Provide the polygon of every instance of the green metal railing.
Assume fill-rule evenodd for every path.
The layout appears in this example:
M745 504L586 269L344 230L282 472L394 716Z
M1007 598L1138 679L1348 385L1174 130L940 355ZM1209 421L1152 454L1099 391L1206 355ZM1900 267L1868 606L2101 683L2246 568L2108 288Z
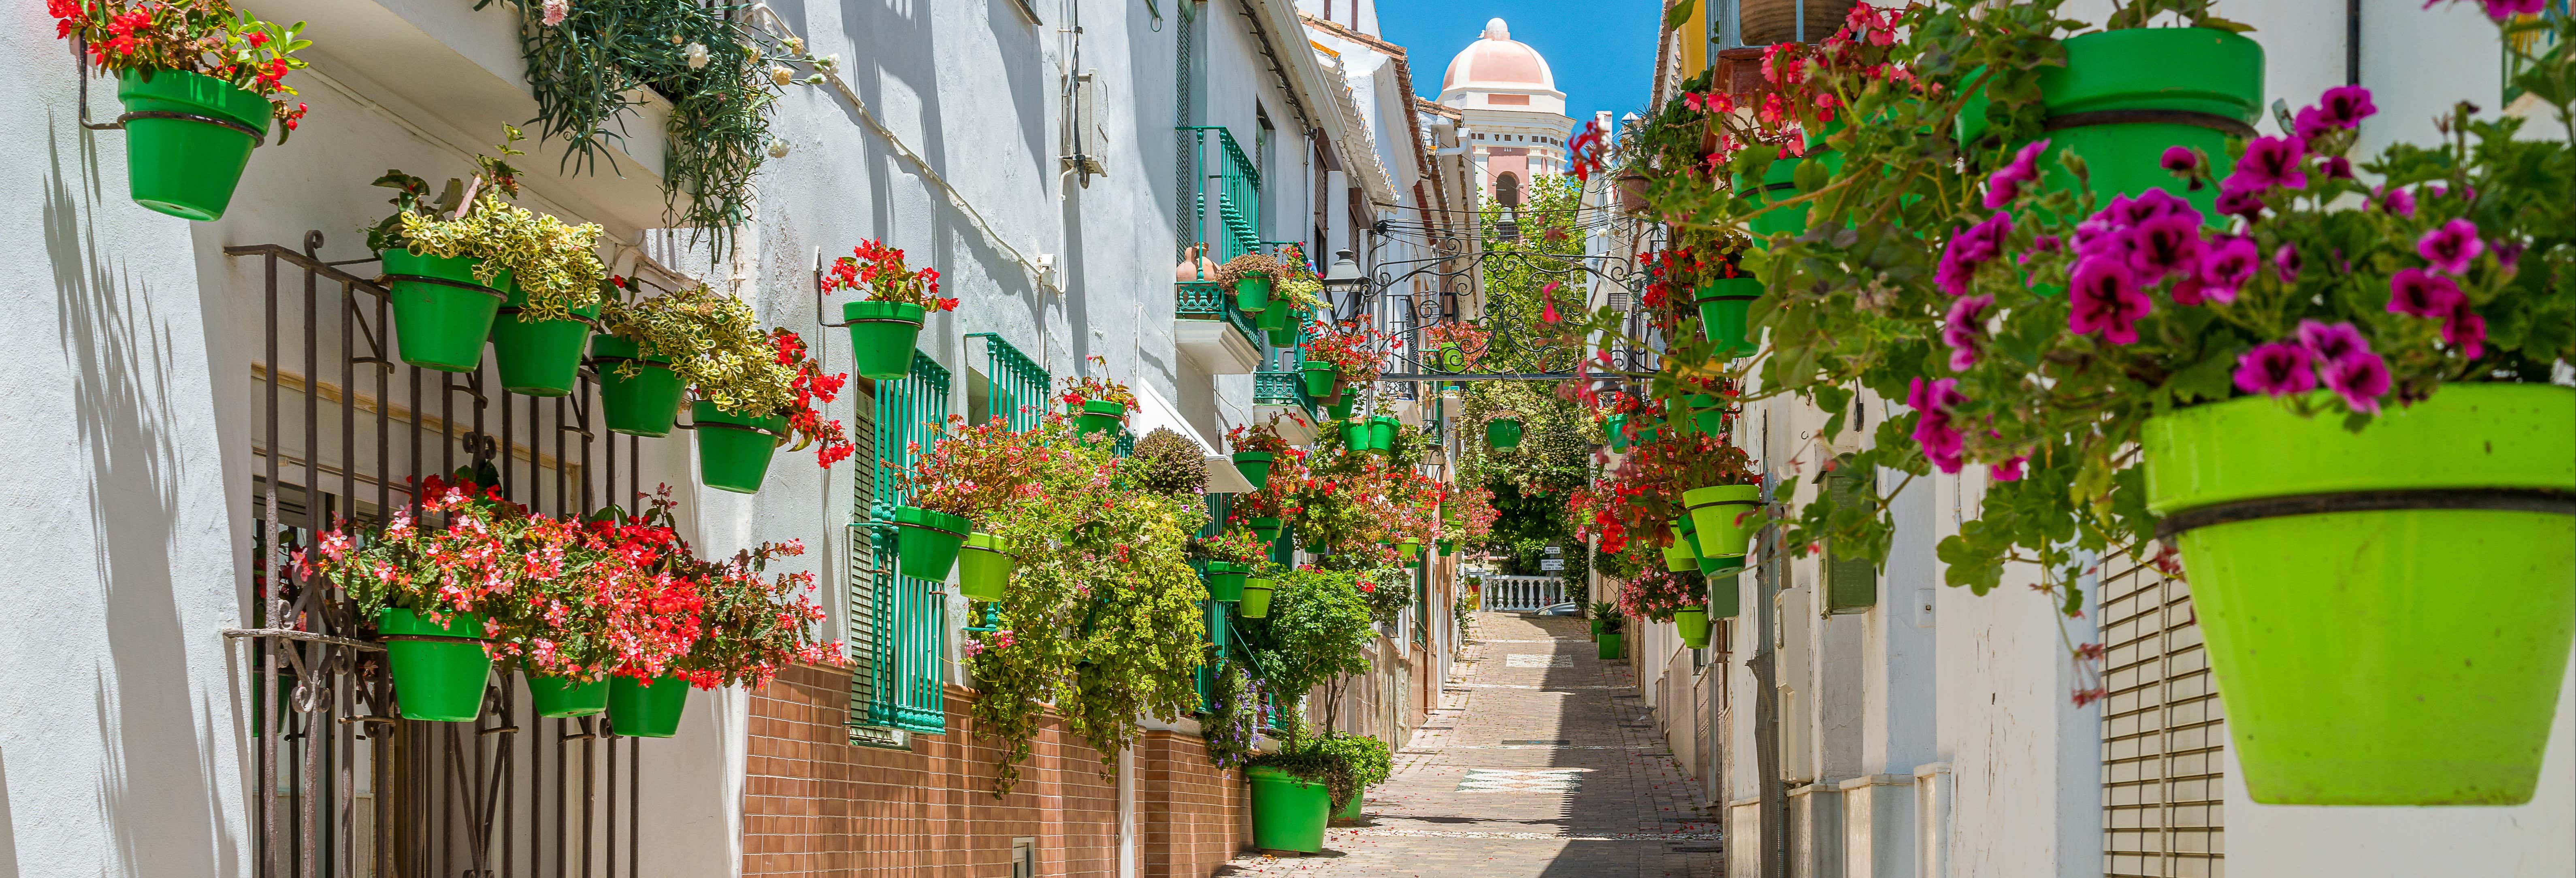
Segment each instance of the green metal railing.
M1209 257L1220 263L1260 248L1260 173L1226 129L1220 126L1182 126L1187 153L1181 158L1195 185L1195 195L1184 199L1184 207L1190 219L1191 234L1178 241L1181 248L1203 242L1215 244L1216 252Z
M938 441L947 418L951 374L928 356L916 350L909 376L877 384L873 435L877 464L860 500L865 504L865 525L854 525L853 545L868 544L871 563L861 571L854 556L853 589L867 592L854 596L853 607L865 607L867 619L853 618L854 650L865 649L863 673L853 673L853 721L932 734L944 732L944 665L946 649L945 583L899 575L896 532L891 510L906 499L898 478L913 462L915 443L926 449Z
M1264 335L1256 329L1252 317L1240 311L1234 298L1214 282L1185 282L1175 284L1175 317L1187 320L1221 320L1231 325L1255 350L1266 351Z
M969 333L967 339L985 339L987 352L986 378L989 383L988 410L992 418L1003 421L1008 430L1021 431L1037 428L1051 403L1050 394L1051 377L1040 365L995 333Z

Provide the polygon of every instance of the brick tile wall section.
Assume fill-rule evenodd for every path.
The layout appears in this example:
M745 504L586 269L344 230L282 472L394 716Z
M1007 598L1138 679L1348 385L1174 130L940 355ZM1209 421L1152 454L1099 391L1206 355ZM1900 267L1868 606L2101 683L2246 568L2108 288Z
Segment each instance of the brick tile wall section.
M1117 802L1115 782L1103 774L1097 753L1056 722L1043 728L1012 795L998 800L991 793L998 742L973 737L965 711L970 693L952 686L947 695L948 734L914 737L910 751L849 745L847 738L848 672L797 666L751 697L744 808L744 876L963 878L1008 875L1012 838L1036 837L1041 875L1114 877L1117 870ZM1203 742L1194 736L1154 731L1139 746L1137 792L1144 875L1205 878L1239 848L1248 829L1247 795L1238 772L1222 772L1207 764Z

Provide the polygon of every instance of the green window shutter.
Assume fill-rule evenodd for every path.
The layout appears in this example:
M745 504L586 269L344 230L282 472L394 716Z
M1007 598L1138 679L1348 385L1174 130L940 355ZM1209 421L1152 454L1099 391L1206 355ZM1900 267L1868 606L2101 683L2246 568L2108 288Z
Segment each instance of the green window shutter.
M1739 567L1706 577L1708 594L1707 615L1713 619L1733 618L1739 615L1741 606L1740 587L1740 576L1744 568Z
M944 733L944 668L947 632L945 583L899 575L892 509L903 502L897 477L914 462L913 446L934 444L948 415L950 373L925 354L916 351L908 377L877 383L873 433L876 467L861 499L866 540L853 539L853 651L866 650L853 676L854 722L921 733ZM856 623L863 615L869 626L862 639ZM855 556L868 555L865 566Z
M1877 570L1873 563L1855 553L1845 553L1829 543L1824 556L1827 610L1832 614L1865 612L1875 605L1878 595ZM1868 480L1871 475L1852 463L1852 456L1847 454L1839 458L1839 465L1826 476L1826 489L1838 503L1857 503L1866 500Z

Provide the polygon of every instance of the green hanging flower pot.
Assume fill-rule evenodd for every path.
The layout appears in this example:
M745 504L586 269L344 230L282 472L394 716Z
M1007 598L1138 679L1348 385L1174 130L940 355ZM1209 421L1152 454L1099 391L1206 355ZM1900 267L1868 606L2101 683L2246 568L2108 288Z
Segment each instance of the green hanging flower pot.
M1250 571L1248 566L1224 562L1209 562L1205 577L1207 590L1212 600L1233 602L1242 600Z
M491 326L490 337L497 372L505 391L542 398L570 395L579 377L582 355L590 339L600 307L596 304L570 310L570 318L528 321L521 318L527 295L515 282L508 287L508 296Z
M1401 427L1401 419L1393 416L1375 416L1369 420L1369 446L1370 450L1386 453L1390 452Z
M1295 316L1291 309L1283 307L1261 309L1255 316L1254 325L1257 330L1267 333L1274 333L1282 329L1292 326Z
M784 417L752 417L726 412L710 401L700 400L693 403L692 412L695 428L701 481L709 487L736 493L754 494L759 490L776 450L787 439L787 423Z
M1674 619L1678 635L1686 647L1697 649L1708 648L1710 635L1710 620L1704 607L1686 607L1675 612Z
M1624 414L1612 414L1605 417L1604 432L1606 443L1613 453L1625 452L1629 443L1625 433L1625 427L1628 417Z
M123 121L130 196L137 204L156 212L198 222L221 219L254 150L263 143L274 113L267 98L214 77L179 70L128 70L118 72L118 98L130 115Z
M678 676L666 675L648 684L626 676L613 677L610 681L607 711L613 733L622 736L660 738L674 737L685 711L690 684Z
M1274 455L1269 452L1243 451L1232 453L1232 460L1238 470L1256 492L1266 489L1274 460Z
M1255 577L1245 580L1239 606L1240 616L1249 619L1266 618L1270 604L1275 592L1275 580Z
M1081 403L1077 416L1077 433L1083 437L1102 435L1116 436L1121 430L1128 408L1122 403L1103 400L1086 400Z
M1328 413L1333 420L1349 420L1354 413L1356 402L1355 395L1350 395L1328 404Z
M1421 542L1414 538L1407 538L1397 543L1396 547L1401 557L1409 559L1416 557L1421 551Z
M1497 418L1486 423L1486 437L1489 447L1496 450L1515 448L1519 445L1523 435L1523 423L1517 419Z
M2159 187L2193 204L2215 228L2229 219L2213 208L2219 187L2207 185L2196 191L2161 168L2159 158L2168 147L2197 148L2208 157L2213 176L2224 179L2233 169L2226 142L2231 135L2251 137L2263 105L2264 53L2259 43L2237 34L2210 28L2144 27L2093 32L2063 40L2064 65L2044 68L2038 82L2050 146L2037 160L2042 186L2052 191L2075 189L2079 180L2059 163L2061 155L2070 151L2084 158L2090 192L2101 202ZM1986 95L1980 91L1970 95L1957 119L1961 142L1977 140L1988 128Z
M471 722L479 717L493 663L485 648L483 615L478 613L446 613L446 625L433 624L426 616L411 610L388 607L378 613L378 630L385 643L395 688L395 702L403 719L430 721Z
M1353 451L1365 451L1371 449L1371 431L1367 420L1353 419L1341 422L1345 447Z
M1303 363L1300 368L1306 391L1309 396L1319 400L1335 393L1338 380L1338 372L1332 363L1322 361L1310 360Z
M1751 277L1715 279L1697 287L1694 302L1700 314L1700 327L1704 338L1716 346L1719 356L1738 357L1751 355L1759 349L1758 337L1751 331L1748 323L1749 307L1764 293L1761 282Z
M1278 769L1267 767L1253 767L1245 770L1250 783L1254 848L1319 853L1331 810L1330 795L1326 784L1305 781Z
M955 562L959 577L959 594L967 599L991 602L1001 600L1014 567L1008 539L981 531L970 533L958 549Z
M2532 799L2576 628L2576 399L2576 389L2540 384L2452 383L2412 406L2391 407L2355 433L2336 415L2301 418L2278 401L2257 397L2183 409L2149 420L2141 436L2149 509L2162 517L2157 533L2179 550L2248 793L2258 803L2323 805L2514 805Z
M850 332L854 370L862 377L874 380L893 380L908 377L913 360L916 343L927 313L925 307L916 304L870 300L844 302L843 318Z
M1671 528L1673 543L1660 550L1667 570L1671 572L1679 572L1697 569L1697 559L1689 539L1677 525Z
M1436 542L1437 550L1440 555L1446 556L1455 555L1458 543L1455 538L1444 538Z
M892 511L893 520L898 527L898 541L901 575L924 580L945 581L958 559L959 553L970 533L971 523L962 517L912 506L895 506Z
M484 347L506 295L502 290L514 287L511 273L504 269L488 287L476 279L472 270L480 260L469 257L417 256L400 249L380 253L393 311L397 353L406 363L422 368L452 372L471 372L479 368Z
M1703 562L1702 570L1708 587L1707 614L1710 618L1734 618L1739 615L1741 602L1739 593L1740 575L1744 567L1743 557Z
M1237 281L1234 287L1237 309L1248 314L1258 314L1268 309L1273 282L1270 278L1245 278Z
M1696 528L1698 553L1703 558L1721 558L1742 556L1748 551L1761 504L1759 485L1722 485L1698 488L1684 492L1683 499Z
M1279 326L1264 329L1271 347L1284 349L1299 344L1302 331L1295 318L1282 318ZM1279 309L1264 312L1263 316L1265 320Z
M1265 544L1275 544L1286 530L1283 520L1278 518L1253 518L1250 522L1251 526Z
M584 683L553 676L523 672L535 710L540 717L565 718L595 715L606 711L611 688L610 680L605 678Z
M1800 195L1795 182L1796 171L1805 159L1797 155L1770 162L1758 185L1743 175L1734 175L1734 187L1757 206L1782 202ZM1748 227L1767 247L1767 238L1777 234L1801 234L1807 230L1810 204L1797 205L1763 212L1749 222Z
M675 428L685 385L664 356L640 357L640 348L634 341L614 335L601 334L593 337L590 348L598 377L603 418L610 432L647 437L665 437Z

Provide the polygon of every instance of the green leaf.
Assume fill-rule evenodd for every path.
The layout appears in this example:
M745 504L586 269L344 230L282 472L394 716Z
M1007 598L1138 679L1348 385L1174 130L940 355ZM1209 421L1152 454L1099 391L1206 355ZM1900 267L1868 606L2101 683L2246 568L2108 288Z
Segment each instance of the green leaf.
M1663 29L1668 31L1677 29L1689 21L1695 10L1697 0L1679 0L1666 10L1663 25Z

